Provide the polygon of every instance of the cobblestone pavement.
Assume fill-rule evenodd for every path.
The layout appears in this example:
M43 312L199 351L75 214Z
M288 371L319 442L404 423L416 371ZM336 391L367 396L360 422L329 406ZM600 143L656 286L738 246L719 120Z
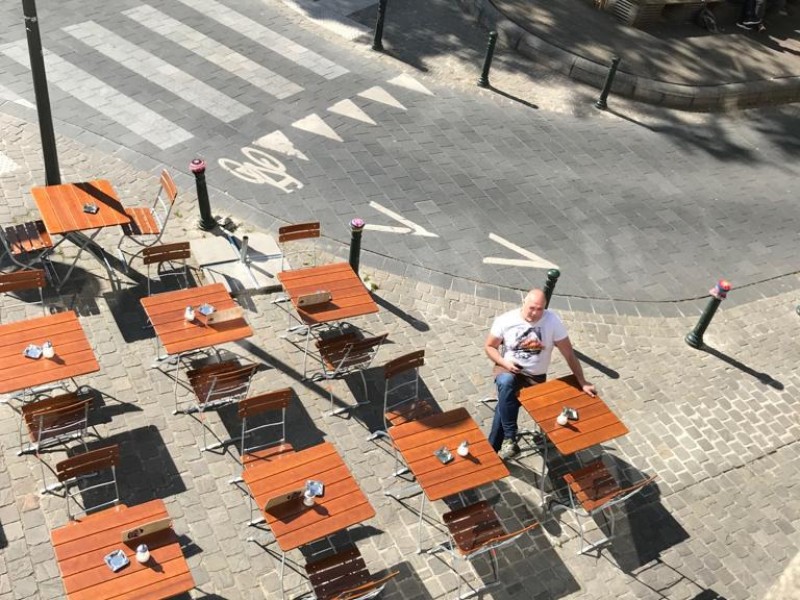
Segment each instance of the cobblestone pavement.
M632 476L658 474L656 484L633 502L619 520L619 537L599 558L577 556L576 526L570 513L543 514L536 486L540 458L534 454L511 465L512 476L476 493L495 502L508 528L539 518L543 525L520 543L499 552L502 584L484 598L735 600L762 597L800 547L800 457L798 407L800 336L794 291L800 283L796 275L785 278L788 291L737 306L723 305L706 335L707 351L691 350L682 340L694 323L690 317L636 317L561 310L590 378L631 432L606 448L610 461ZM221 454L198 452L199 423L190 415L173 416L172 384L166 374L149 368L156 349L137 302L143 291L142 277L136 273L115 292L99 263L84 256L73 282L59 297L49 294L49 306L77 310L101 364L99 374L78 380L98 391L93 419L98 437L122 444L121 497L128 505L163 497L177 532L186 536L188 560L197 585L191 598L278 598L277 562L265 532L247 531L247 498L227 480L238 472L235 450ZM366 441L367 432L380 421L376 372L369 373L371 404L346 418L322 417L328 401L326 386L300 380L301 351L280 336L286 317L267 294L242 299L255 337L225 350L264 364L254 381L253 393L291 385L298 396L290 413L290 441L300 449L327 439L335 444L378 513L376 517L336 539L356 541L372 570L397 569L401 575L386 588L386 600L452 598L457 582L442 555L415 554L416 497L403 506L382 494L392 484L393 458L385 445ZM439 287L428 282L367 268L366 273L379 283L380 314L353 323L372 332L389 331L391 342L380 351L378 363L419 347L426 350L424 385L442 409L465 406L487 431L491 410L475 402L493 392L481 346L491 318L513 304ZM17 457L19 406L13 402L0 410L0 598L62 598L63 592L48 533L67 522L63 498L39 495L40 469L34 456ZM159 164L84 134L59 137L64 180L99 173L113 181L127 203L152 194ZM42 181L36 125L2 114L0 150L14 165L0 177L3 222L36 216L28 188ZM183 198L192 196L190 178L180 175L181 205L169 239L196 239L204 235L194 227L197 215ZM287 571L287 597L296 597L307 588L296 570L302 554L293 551ZM207 423L220 437L235 429L236 417L227 409L208 417ZM444 538L439 518L445 503L437 503L424 529L427 543ZM2 322L37 314L36 306L15 307L2 298ZM352 403L361 386L356 382L333 383L337 403ZM565 374L565 364L557 359L550 373ZM488 579L488 565L477 563L480 579ZM65 454L53 451L44 458L51 464ZM475 574L460 567L474 586ZM341 258L346 248L331 248ZM101 237L107 247L116 240Z
M56 129L72 125L182 171L197 154L206 157L215 208L239 214L261 227L315 216L329 239L346 243L349 219L358 216L384 229L365 235L366 264L416 279L420 272L443 287L495 297L510 298L530 280L541 280L546 262L530 259L530 253L558 266L564 274L558 288L571 309L650 316L696 314L693 302L720 276L730 278L739 291L731 305L781 293L780 277L797 271L796 244L799 217L794 204L798 126L796 107L749 113L742 121L713 116L704 121L678 116L640 117L612 98L609 114L591 109L580 88L575 92L583 108L556 115L534 107L562 104L560 94L527 63L498 55L494 91L473 92L486 40L463 15L438 19L446 3L436 2L436 14L395 11L386 34L387 55L378 56L362 43L351 43L306 25L304 19L275 1L206 2L201 12L190 0L143 5L129 0L112 0L96 7L88 19L81 2L69 1L39 7ZM17 115L34 118L19 105L33 100L25 37L17 5L0 3L2 19L18 24L0 33L0 94ZM394 28L402 22L408 34L402 38ZM471 92L457 83L469 80Z

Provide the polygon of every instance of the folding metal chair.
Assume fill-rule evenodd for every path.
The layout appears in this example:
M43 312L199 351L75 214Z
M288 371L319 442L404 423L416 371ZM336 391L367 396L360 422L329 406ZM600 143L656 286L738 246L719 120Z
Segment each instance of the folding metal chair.
M311 378L315 380L326 380L343 379L352 374L357 373L361 376L364 392L365 401L333 410L334 399L332 387L329 383L330 406L328 414L332 415L344 413L351 409L368 403L369 399L365 371L370 368L374 359L388 335L387 334L359 339L357 335L353 332L319 340L316 344L322 367L322 371Z
M60 483L49 487L46 481L45 462L41 456L42 450L48 447L65 443L74 439L79 439L87 451L85 439L87 431L91 397L72 392L22 405L20 433L20 450L17 454L35 453L42 467L43 493L60 487ZM26 447L23 437L23 425L27 430L29 440Z
M206 431L209 427L205 424L203 414L207 411L240 400L247 396L253 376L258 368L258 364L251 364L241 365L235 360L205 366L188 372L187 376L191 387L194 392L193 410L188 411L200 413L199 420L202 428L203 452L212 448L206 446Z
M243 399L238 402L238 415L242 422L240 440L240 463L243 471L261 462L275 460L284 454L294 452L293 446L286 441L286 411L295 393L291 387L278 390ZM250 494L250 524L254 525L261 522L264 518L254 519L253 515L256 509L253 497ZM267 436L256 435L260 431L279 432L279 434ZM229 480L230 484L238 484L244 480L239 476Z
M178 193L177 188L171 176L167 170L163 170L160 177L160 187L152 206L126 208L125 212L131 219L130 223L122 226L122 233L117 250L120 258L128 268L135 257L142 252L142 248L134 253L127 252L121 248L126 238L144 249L158 244L163 235L172 212ZM130 257L125 259L126 254Z
M419 350L398 357L386 363L383 368L384 386L384 400L383 407L384 429L373 432L367 439L373 440L379 437L389 438L386 430L391 426L419 419L432 414L436 412L432 404L426 399L419 398L420 380L419 370L424 364L424 350Z
M312 245L310 252L307 246L293 243L302 240L316 239L321 236L320 222L308 222L281 227L278 231L278 242L281 248L281 270L287 270L287 266L293 269L316 266L319 256L316 244ZM303 267L296 266L299 261ZM286 257L292 257L291 261Z
M112 505L116 506L120 502L116 474L116 469L119 464L119 447L117 444L83 453L67 459L56 464L56 472L57 478L64 488L67 507L67 514L70 521L75 518L71 510L71 504L75 503L79 508L79 512L88 513ZM114 497L89 507L86 500L86 496L99 489L113 487ZM110 472L110 478L88 485L81 485L87 478L95 475L99 476L102 471ZM77 497L78 493L85 497L82 502Z
M458 586L456 598L464 598L479 594L483 588L471 591L462 597L461 593L462 578L455 565L455 559L462 558L470 562L482 555L490 553L494 581L487 585L499 583L499 567L496 554L497 550L513 543L528 531L537 527L539 523L535 522L511 533L506 532L492 506L485 501L480 501L474 504L446 513L443 518L451 538L446 542L430 550L431 553L446 549L454 559L452 567L458 578Z
M0 274L0 293L5 294L29 290L38 290L39 300L45 316L49 313L44 300L44 295L43 291L46 284L46 278L45 271L40 269L28 269L6 274Z
M570 510L575 516L578 525L581 544L578 554L584 554L592 551L609 542L613 539L615 526L614 507L621 505L656 479L657 475L645 478L631 485L623 487L618 483L601 458L571 473L566 474L564 478L569 494L569 506L555 500L551 500ZM592 518L598 513L602 513L609 532L607 536L587 546L583 519Z
M397 576L399 572L395 571L379 577L370 574L365 562L356 546L351 545L331 556L306 564L305 569L313 591L301 598L312 600L365 600L376 597L382 592L388 581Z
M27 269L31 267L38 260L57 284L57 274L48 258L49 253L54 249L54 244L42 220L37 220L10 226L0 229L0 242L2 246L2 252L0 258L7 255L16 266Z
M190 242L178 242L144 248L142 252L143 264L147 266L147 295L151 296L151 267L155 264L156 272L160 282L166 274L166 276L180 277L182 271L185 287L189 287L188 268L187 260L191 257ZM165 264L169 266L169 271L163 273L162 268Z

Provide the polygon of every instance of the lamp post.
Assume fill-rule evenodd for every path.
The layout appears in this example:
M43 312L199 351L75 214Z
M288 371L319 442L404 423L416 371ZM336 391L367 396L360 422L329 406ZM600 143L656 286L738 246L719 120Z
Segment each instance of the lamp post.
M46 185L56 185L61 183L54 129L53 126L43 53L37 15L35 0L22 0L29 55L42 145L46 180Z

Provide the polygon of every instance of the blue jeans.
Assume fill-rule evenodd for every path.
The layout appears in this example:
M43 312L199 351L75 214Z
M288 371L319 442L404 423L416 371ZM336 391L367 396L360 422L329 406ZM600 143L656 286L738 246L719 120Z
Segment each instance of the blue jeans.
M540 375L531 377L518 375L508 372L502 372L496 376L495 381L497 388L498 400L488 440L495 451L499 451L505 438L516 440L518 428L517 421L521 404L518 399L519 390L545 381L546 375Z

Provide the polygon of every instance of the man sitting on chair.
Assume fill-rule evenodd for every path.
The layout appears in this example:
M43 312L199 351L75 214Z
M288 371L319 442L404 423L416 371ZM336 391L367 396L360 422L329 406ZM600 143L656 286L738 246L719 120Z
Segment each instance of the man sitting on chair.
M521 308L507 312L495 318L485 343L485 352L495 364L494 371L498 394L498 401L488 441L503 460L517 455L520 451L516 441L518 427L517 422L520 405L518 398L520 389L545 381L553 347L558 348L584 391L591 396L595 396L595 387L585 380L581 365L574 352L565 327L560 318L553 312L545 309L546 299L543 290L533 289L527 295ZM501 344L504 350L500 353Z

